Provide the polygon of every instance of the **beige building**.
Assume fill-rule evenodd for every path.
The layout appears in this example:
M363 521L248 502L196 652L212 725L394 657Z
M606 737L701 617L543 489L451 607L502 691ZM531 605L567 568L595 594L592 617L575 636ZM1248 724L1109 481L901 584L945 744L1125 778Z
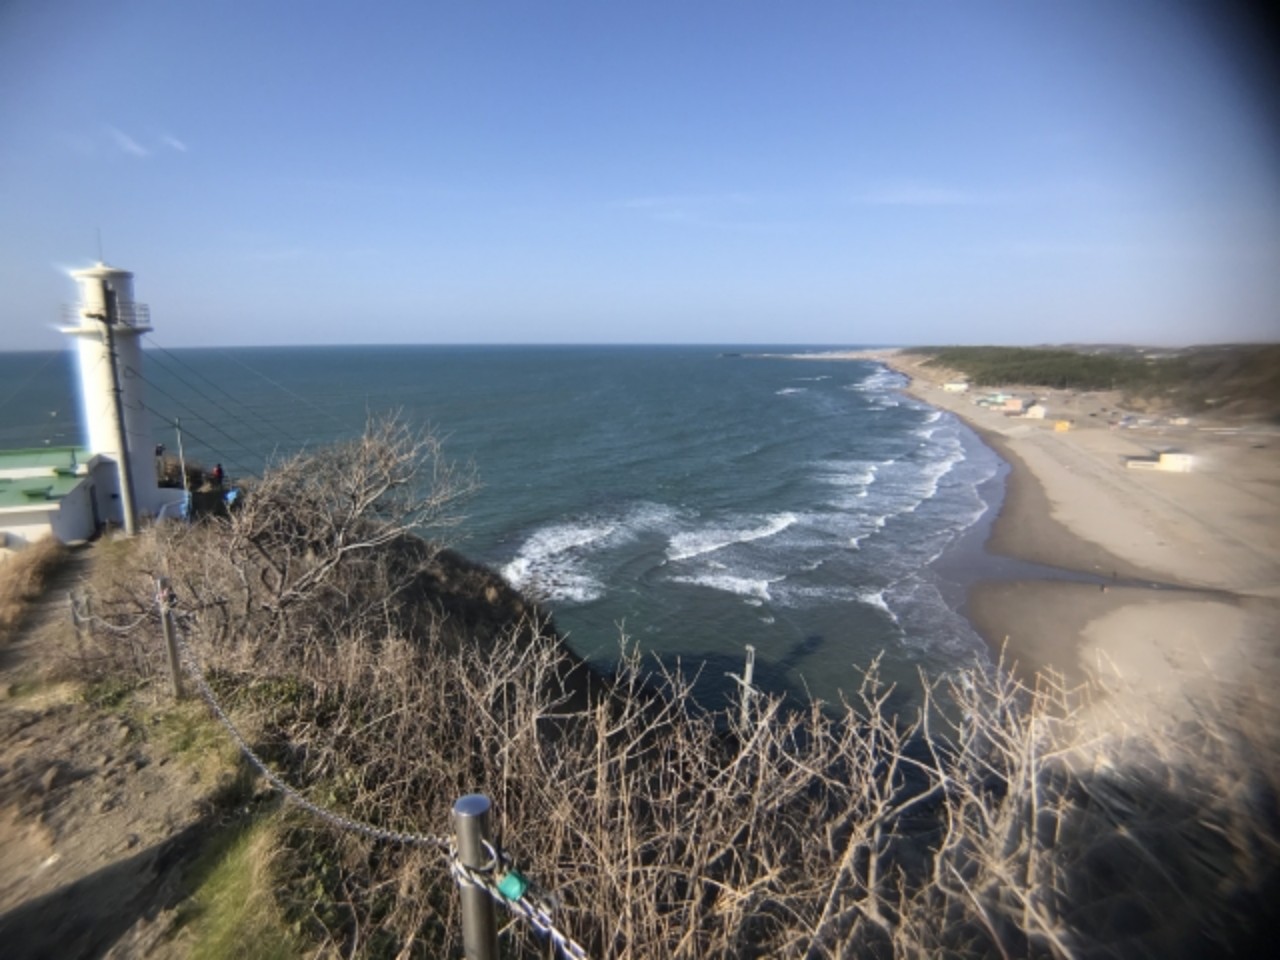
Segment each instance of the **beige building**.
M1152 470L1166 472L1192 472L1194 465L1194 456L1190 454L1170 451L1161 453L1153 458L1131 458L1126 463L1127 468L1131 469Z

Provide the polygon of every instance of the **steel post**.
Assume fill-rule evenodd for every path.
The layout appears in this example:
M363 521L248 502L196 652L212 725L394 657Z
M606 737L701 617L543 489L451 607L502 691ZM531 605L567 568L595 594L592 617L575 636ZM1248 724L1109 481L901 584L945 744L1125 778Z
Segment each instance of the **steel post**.
M468 794L455 801L452 813L459 860L465 866L480 869L492 866L492 852L490 826L491 802L484 794ZM460 884L464 949L466 960L498 960L497 939L494 903L487 891L474 885Z
M181 664L177 648L170 609L168 581L160 576L155 579L157 591L157 604L165 642L173 694L176 699L182 699L184 695L181 673Z

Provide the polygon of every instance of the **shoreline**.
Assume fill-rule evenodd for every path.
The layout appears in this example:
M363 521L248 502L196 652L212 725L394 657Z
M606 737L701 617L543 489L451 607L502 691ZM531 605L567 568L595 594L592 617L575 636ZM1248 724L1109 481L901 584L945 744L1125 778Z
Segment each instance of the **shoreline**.
M923 358L889 349L807 355L814 360L871 360L908 377L905 394L958 417L1009 466L1004 493L983 552L1063 570L1063 579L1045 577L980 579L971 584L961 611L993 653L1031 686L1040 672L1053 670L1072 686L1092 678L1126 714L1177 716L1197 689L1210 681L1249 685L1276 663L1273 636L1280 621L1280 432L1263 427L1239 432L1184 429L1117 430L1109 427L1123 400L1116 394L1008 388L1017 394L1039 397L1051 411L1046 421L1015 419L975 405L968 393L945 391L942 386L954 373L923 366ZM1194 453L1194 472L1177 474L1126 469L1125 460L1172 448ZM1061 434L1053 429L1054 417L1068 420L1072 428Z

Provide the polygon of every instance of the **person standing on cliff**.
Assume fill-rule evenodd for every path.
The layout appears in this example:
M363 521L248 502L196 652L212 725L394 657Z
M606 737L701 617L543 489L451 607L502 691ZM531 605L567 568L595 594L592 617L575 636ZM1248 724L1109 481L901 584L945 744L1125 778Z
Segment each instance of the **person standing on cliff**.
M214 487L219 488L223 485L224 477L224 471L221 463L217 463L211 472L210 478Z

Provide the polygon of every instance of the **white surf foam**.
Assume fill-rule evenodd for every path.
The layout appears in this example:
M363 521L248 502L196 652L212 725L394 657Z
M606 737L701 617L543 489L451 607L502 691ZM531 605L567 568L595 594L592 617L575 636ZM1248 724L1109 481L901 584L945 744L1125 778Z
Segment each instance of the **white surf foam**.
M527 540L522 552L535 556L551 556L598 543L610 537L619 530L619 524L611 522L569 522L553 524L535 531Z
M654 503L638 503L613 516L578 518L552 523L537 529L529 535L512 560L500 570L512 585L557 601L583 603L598 599L605 594L605 585L589 568L591 559L595 554L634 539L637 534L646 529L666 529L677 515L669 506Z
M885 592L883 589L878 591L866 591L858 594L859 601L882 611L890 618L895 625L899 623L899 618L890 607L885 597Z
M880 463L857 460L851 461L826 461L815 465L820 469L815 478L831 486L864 488L874 481L880 467Z
M748 527L723 527L677 533L670 538L667 555L670 561L683 561L711 553L739 543L746 543L776 535L796 523L798 518L794 513L786 512L765 517L763 523L756 523Z
M517 558L503 568L502 572L509 582L518 589L553 601L575 603L587 603L601 598L605 592L604 584L597 578L576 569L573 564L544 558L540 559Z
M503 574L516 588L544 595L549 599L576 602L588 602L604 595L603 583L582 569L583 554L592 548L600 546L619 531L619 524L607 522L572 521L554 524L535 530L524 543L516 557L501 570Z
M855 549L860 549L862 540L884 528L891 514L864 514L856 517L855 520L857 531L849 537L850 545Z
M672 577L674 582L705 587L726 592L747 598L749 603L754 605L771 600L770 589L771 585L782 581L786 577L779 577L772 580L733 576L728 574L707 573L698 575Z
M924 502L933 498L937 493L940 481L946 476L963 457L963 452L959 451L956 455L924 465L907 489L909 496L915 501L904 508L904 512L912 512Z
M861 381L849 385L848 389L864 392L873 392L899 389L907 383L906 377L884 367L878 367Z

